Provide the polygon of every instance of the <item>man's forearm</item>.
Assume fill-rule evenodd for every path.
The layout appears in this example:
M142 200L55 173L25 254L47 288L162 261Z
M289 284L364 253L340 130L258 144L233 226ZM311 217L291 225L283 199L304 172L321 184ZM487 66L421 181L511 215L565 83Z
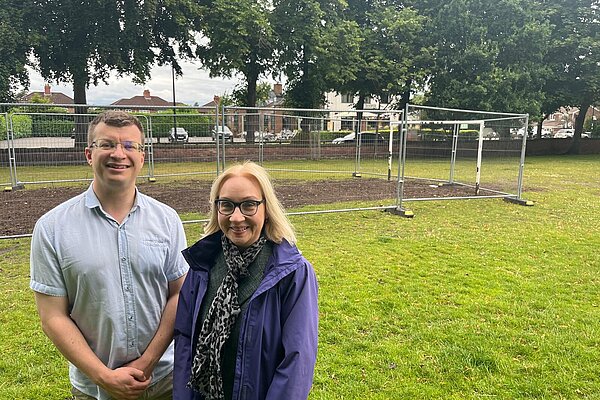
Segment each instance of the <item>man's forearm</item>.
M154 366L162 356L172 341L174 328L175 316L178 298L178 294L170 297L166 305L161 318L159 326L156 333L144 353L142 357L148 357Z
M68 317L53 316L42 321L42 328L44 332L63 355L67 359L93 381L98 384L102 378L102 374L108 372L109 370L96 355L91 349L80 331L74 322Z
M42 329L63 355L92 381L106 391L113 397L127 399L137 399L150 383L142 370L134 368L119 368L112 370L101 361L92 350L79 329L69 316L57 312L50 307L45 309L43 304L40 309L40 314L42 322Z

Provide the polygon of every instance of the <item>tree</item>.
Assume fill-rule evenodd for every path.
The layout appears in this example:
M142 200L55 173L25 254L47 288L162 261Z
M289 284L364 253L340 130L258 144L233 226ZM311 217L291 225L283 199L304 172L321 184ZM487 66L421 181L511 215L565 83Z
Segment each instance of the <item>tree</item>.
M126 1L54 0L28 0L23 2L26 12L26 19L34 35L33 52L37 59L37 68L43 77L49 80L73 83L74 103L81 105L86 105L86 88L91 84L97 85L101 81L105 82L112 70L119 75L131 74L137 82L143 82L150 77L150 69L153 64L172 65L179 75L181 70L176 58L176 47L182 56L192 56L193 34L193 18L198 14L192 0L149 1L139 0ZM75 143L82 146L85 142L85 130L79 127ZM78 107L75 112L80 115L87 111L87 107ZM76 123L78 127L85 126L85 123Z
M277 35L277 47L279 54L279 63L288 80L285 102L287 106L312 109L321 107L324 103L326 91L333 89L348 81L355 79L360 59L358 55L360 39L356 22L343 20L343 13L347 5L340 0L275 0L273 4L272 24Z
M275 61L273 29L269 23L270 5L268 0L241 0L233 2L228 0L201 0L199 26L205 37L203 41L198 45L196 53L198 57L209 71L211 76L222 76L231 77L236 74L241 73L247 87L246 94L245 107L255 107L257 99L257 83L260 77L265 75L274 70ZM254 142L254 131L258 130L258 118L252 116L248 121L248 130L247 141Z
M454 0L444 3L432 17L437 28L435 38L437 42L435 65L430 78L426 104L445 107L481 110L527 113L539 116L543 96L542 89L547 68L543 62L549 33L549 25L536 19L532 0L491 0L476 2L465 0ZM508 130L500 134L507 136Z
M360 29L360 43L358 67L355 79L346 81L338 87L338 91L358 95L357 109L363 109L366 97L392 97L400 94L406 103L413 87L422 83L426 69L425 64L421 60L430 58L431 51L420 37L425 20L416 10L399 1L371 0L350 0L346 15L348 19L356 22Z
M29 36L24 26L22 1L12 0L0 0L0 36L3 40L0 40L0 76L0 102L10 102L15 100L17 95L13 89L19 84L26 86L29 84L28 76L25 66L27 62L27 56L29 52Z
M224 95L228 103L225 105L241 106L241 107L245 106L248 97L247 90L247 85L243 84L237 84L234 88L230 96L228 95ZM256 102L258 106L262 106L265 104L269 97L271 89L271 84L267 82L258 82L256 89ZM223 97L221 97L221 102L223 102Z
M546 17L553 28L548 52L544 61L550 66L550 71L544 88L547 100L544 104L544 114L550 114L561 106L575 106L579 108L579 113L575 121L575 132L569 153L578 155L580 148L580 141L586 113L590 106L600 100L600 0L576 0L572 1L558 0L549 1L541 0L538 5L547 12Z

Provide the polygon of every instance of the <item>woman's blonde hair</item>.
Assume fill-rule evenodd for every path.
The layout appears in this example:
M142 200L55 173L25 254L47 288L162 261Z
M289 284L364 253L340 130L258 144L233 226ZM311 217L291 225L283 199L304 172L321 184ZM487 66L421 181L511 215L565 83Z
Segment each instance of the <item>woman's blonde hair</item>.
M260 188L265 202L265 216L264 231L268 239L276 243L281 243L283 238L292 244L296 244L296 239L293 227L288 219L282 206L276 195L268 173L264 168L250 161L247 161L243 163L234 165L228 168L220 175L216 178L211 187L210 200L210 219L204 229L204 234L209 235L220 230L218 222L218 212L215 206L215 202L219 197L220 191L225 181L230 178L236 176L242 176L250 179L256 182Z

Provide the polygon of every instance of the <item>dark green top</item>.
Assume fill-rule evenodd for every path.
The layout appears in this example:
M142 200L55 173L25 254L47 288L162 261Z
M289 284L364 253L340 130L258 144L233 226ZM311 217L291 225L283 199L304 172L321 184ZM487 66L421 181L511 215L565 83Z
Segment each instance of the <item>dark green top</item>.
M267 262L273 251L273 242L266 241L264 247L253 262L248 266L248 275L241 277L238 282L238 298L240 305L240 312L233 327L229 339L225 342L222 354L222 369L225 399L232 399L233 386L235 367L235 361L242 318L241 317L247 309L250 299L259 286L263 278L265 269ZM202 324L207 315L208 309L215 297L216 293L224 278L227 272L223 253L222 250L215 260L215 264L210 271L208 287L201 306L199 324L197 331L200 332Z

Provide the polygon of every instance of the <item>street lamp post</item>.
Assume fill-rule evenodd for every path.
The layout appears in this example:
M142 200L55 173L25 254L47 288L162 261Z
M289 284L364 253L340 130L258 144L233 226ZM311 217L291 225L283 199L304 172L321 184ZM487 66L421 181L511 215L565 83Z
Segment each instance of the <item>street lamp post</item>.
M176 104L175 83L175 70L173 66L172 67L172 84L173 104L173 122L174 134L176 138L177 136L177 131L176 110Z

